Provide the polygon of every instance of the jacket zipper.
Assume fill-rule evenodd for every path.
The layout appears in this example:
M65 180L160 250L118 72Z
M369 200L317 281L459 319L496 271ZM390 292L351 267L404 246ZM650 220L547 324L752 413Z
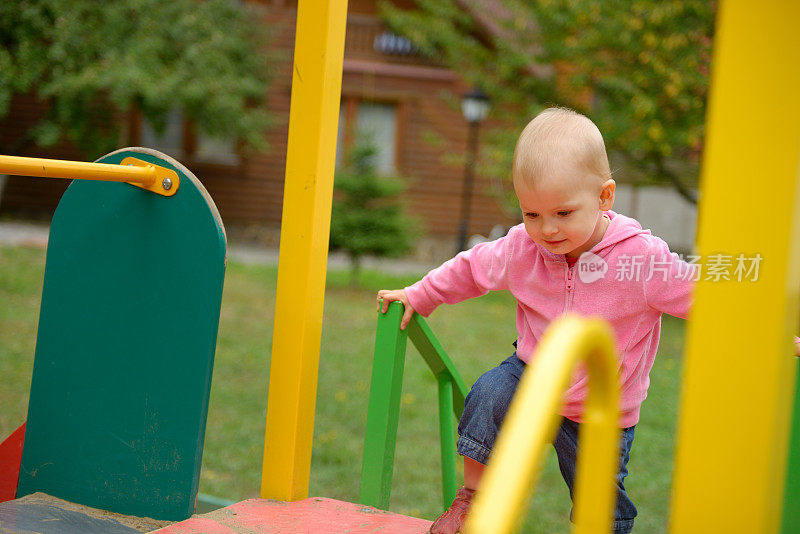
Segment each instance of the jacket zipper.
M564 308L565 313L570 311L572 300L572 292L574 287L573 278L573 267L568 267L566 281L565 310Z

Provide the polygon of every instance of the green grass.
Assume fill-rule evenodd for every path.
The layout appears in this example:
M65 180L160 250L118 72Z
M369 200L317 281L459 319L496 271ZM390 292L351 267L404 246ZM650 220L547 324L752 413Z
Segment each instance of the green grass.
M201 477L200 492L232 500L259 496L269 362L277 268L228 263ZM398 277L365 270L360 277L361 289L351 287L348 272L329 272L326 293L310 488L310 494L357 501L375 327L375 294L378 289L401 287L414 281L416 277ZM652 382L634 443L627 486L640 512L636 532L664 533L668 514L683 332L683 322L665 316L661 347L651 378ZM44 252L29 247L0 248L0 438L4 437L25 420L43 273ZM441 511L441 496L436 389L434 378L412 347L408 349L391 506L392 511L432 519ZM468 384L510 354L515 336L513 298L499 292L454 306L442 306L427 320ZM523 532L547 534L568 533L569 497L551 450L548 454Z

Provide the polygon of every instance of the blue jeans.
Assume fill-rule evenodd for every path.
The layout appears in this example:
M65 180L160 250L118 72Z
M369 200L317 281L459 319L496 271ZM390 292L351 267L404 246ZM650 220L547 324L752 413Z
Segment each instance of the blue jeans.
M459 437L457 447L458 453L486 465L499 430L526 365L517 357L515 353L498 366L483 374L473 386L465 400L465 408L458 427ZM628 474L627 465L636 427L631 427L621 430L620 457L620 464L617 476L617 496L614 522L612 529L615 534L628 534L632 529L637 510L625 491L624 480ZM579 424L564 417L553 443L562 476L568 487L572 499L575 474L575 462L578 446Z

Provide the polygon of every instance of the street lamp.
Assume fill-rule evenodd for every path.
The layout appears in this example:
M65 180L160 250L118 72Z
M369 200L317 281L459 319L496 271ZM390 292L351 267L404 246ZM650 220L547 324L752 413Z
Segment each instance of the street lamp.
M480 124L486 119L490 106L490 98L477 87L462 96L461 105L463 116L469 125L468 151L465 166L460 219L458 235L457 253L467 248L467 233L469 225L471 202L474 178L474 170L478 147L478 133Z

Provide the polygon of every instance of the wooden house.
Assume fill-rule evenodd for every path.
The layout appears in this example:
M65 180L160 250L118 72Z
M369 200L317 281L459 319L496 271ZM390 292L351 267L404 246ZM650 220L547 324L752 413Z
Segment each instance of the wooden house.
M455 249L469 128L459 109L459 97L470 88L452 71L419 55L409 41L390 32L380 21L376 0L349 0L337 157L338 161L360 132L369 134L379 146L378 165L382 171L403 176L408 186L403 196L409 213L419 218L424 234L417 252L421 257L436 258L451 255ZM276 121L266 135L270 148L262 153L242 155L235 139L216 139L197 134L177 111L170 115L164 135L157 136L138 114L130 114L123 144L154 147L177 158L195 172L209 191L232 235L277 245L281 216L296 17L296 0L258 0L257 10L269 35L270 56L275 58L266 106ZM49 218L67 184L56 180L29 180L8 176L0 200L0 215ZM502 177L482 176L478 173L472 194L469 233L487 235L495 225L515 225L515 216L504 209L498 194L503 188ZM27 96L14 99L10 112L0 124L0 137L7 147L13 136L34 123L43 111L45 104ZM49 150L34 149L18 154L66 159L84 159L79 152L66 143ZM413 0L395 0L402 7L413 7Z

